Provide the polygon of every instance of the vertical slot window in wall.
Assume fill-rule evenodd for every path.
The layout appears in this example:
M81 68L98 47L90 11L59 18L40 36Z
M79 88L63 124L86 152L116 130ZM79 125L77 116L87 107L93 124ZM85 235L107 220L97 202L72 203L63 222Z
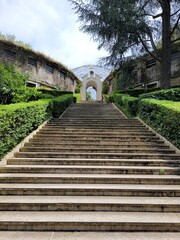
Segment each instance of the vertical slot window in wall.
M70 80L70 81L72 85L74 85L74 81L71 77Z
M44 67L46 71L47 72L53 74L54 70L54 69L51 65L47 64L46 63Z
M37 60L32 58L28 58L28 64L32 66L37 67Z
M6 57L9 58L15 58L16 54L16 52L6 49L4 51Z
M60 73L60 78L64 80L65 80L66 76L66 75L65 71L61 70Z

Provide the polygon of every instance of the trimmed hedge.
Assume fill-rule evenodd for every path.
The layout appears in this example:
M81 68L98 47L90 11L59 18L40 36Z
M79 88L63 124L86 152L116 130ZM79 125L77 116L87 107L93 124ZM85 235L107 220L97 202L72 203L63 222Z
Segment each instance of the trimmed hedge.
M113 103L114 101L114 95L116 94L112 94L108 95L104 94L103 97L105 102L108 103Z
M165 100L145 99L135 98L128 95L118 94L111 95L105 95L105 102L112 102L129 117L133 117L138 116L154 129L161 134L176 146L180 149L180 102L171 101Z
M140 95L140 98L157 99L160 100L167 100L176 101L180 101L180 88L171 88L173 89L163 90L153 92Z
M51 98L51 95L48 96L44 96L44 94L38 91L37 88L33 88L24 86L23 87L15 89L14 88L14 92L12 94L12 98L11 103L27 102L39 100L40 99Z
M135 89L128 89L119 91L115 91L114 94L124 94L129 95L133 97L139 97L139 95L145 94L151 92L153 92L159 88L151 88L147 89L143 88L137 88Z
M72 95L76 98L76 102L79 103L81 102L81 97L79 93L76 93Z
M23 86L23 87L15 89L13 93L12 94L12 103L24 102L35 101L41 99L45 99L58 97L64 95L72 94L72 92L68 91L62 91L54 89L34 88Z
M49 105L51 112L52 116L56 118L58 118L71 104L75 102L76 99L72 96L74 95L63 95L65 96L61 96L50 101L50 105Z
M63 112L73 101L73 94L61 96L55 99L47 99L41 100L25 103L21 103L6 105L0 105L0 157L4 156L4 155L14 147L24 138L46 120L51 117L59 117Z
M114 94L113 97L114 104L119 108L129 117L133 117L137 115L138 109L138 98L132 97L128 95L118 94ZM111 98L112 100L112 97Z
M145 121L145 122L151 126L158 132L161 134L175 145L180 148L180 102L167 101L147 99L143 99L139 101L139 117Z
M51 96L56 97L68 94L72 94L72 92L70 91L63 91L55 89L51 89L41 88L37 88L37 91L41 92L41 93L50 95Z

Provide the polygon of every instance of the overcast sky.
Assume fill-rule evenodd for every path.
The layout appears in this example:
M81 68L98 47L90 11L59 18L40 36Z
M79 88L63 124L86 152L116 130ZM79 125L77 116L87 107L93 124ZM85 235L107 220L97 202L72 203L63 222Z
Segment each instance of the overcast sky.
M69 68L74 68L88 64L96 64L99 58L105 56L106 52L97 50L97 44L90 40L90 36L79 31L80 23L77 22L77 18L68 0L0 0L0 31L4 34L14 34L17 40L21 40L31 45L34 50L39 51L63 63Z

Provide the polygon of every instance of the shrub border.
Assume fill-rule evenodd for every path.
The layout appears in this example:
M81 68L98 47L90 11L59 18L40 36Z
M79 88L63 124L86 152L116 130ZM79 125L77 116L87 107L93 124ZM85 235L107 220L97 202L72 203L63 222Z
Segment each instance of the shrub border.
M15 147L3 157L0 161L0 166L2 166L7 165L7 161L9 158L13 158L15 153L18 152L19 152L20 148L22 148L25 144L25 143L29 142L29 140L33 138L34 135L40 131L40 128L41 130L43 126L45 126L48 121L49 120L47 120L43 122L37 129L32 132L27 136Z
M60 117L65 110L74 102L73 93L69 95L62 96L52 99L46 99L25 103L21 103L4 106L2 106L1 111L2 112L1 116L2 120L4 117L4 125L2 121L2 133L1 131L2 136L7 132L1 142L2 147L1 154L1 159L10 151L30 133L46 120L52 117ZM25 116L29 109L31 109L29 115L35 110L35 115L32 114L30 121L24 120ZM21 119L19 124L18 118ZM25 110L23 114L23 109L27 109ZM17 117L20 114L19 118ZM7 121L7 126L6 124Z
M165 144L169 146L171 149L175 150L176 154L180 154L180 149L179 149L169 141L163 136L159 133L157 132L151 127L143 121L140 117L136 117L136 119L137 119L145 126L158 137L165 142Z
M134 99L127 95L118 94L113 94L111 95L105 95L105 100L106 102L110 102L113 101L115 106L120 109L123 113L129 117L136 117L138 116L141 121L145 121L144 124L145 124L149 127L151 131L154 131L154 133L158 134L159 137L163 138L163 141L167 142L168 145L172 145L174 150L179 153L180 153L180 151L178 148L180 145L179 141L175 138L173 134L169 134L169 138L164 132L163 128L157 129L155 125L150 119L150 121L146 121L145 117L144 119L141 112L140 114L141 104L143 107L143 102L146 102L147 99L134 98L135 102L135 106L137 107L137 110L135 115L131 114L131 110L130 112L125 103L125 106L123 103L123 98L127 100L127 102L129 98L131 102ZM160 102L159 103L158 105L158 102L155 103L151 102L152 106L152 108L158 108L159 110L159 112L161 108L167 110L168 112L168 109L173 112L175 113L177 111L172 108L169 107L164 104L161 105L161 100L155 100ZM116 97L118 97L119 95L120 100L120 104L117 104L116 101ZM167 101L165 102L171 103L172 101L165 100ZM147 112L147 115L152 114ZM166 122L165 121L164 126L166 126ZM148 100L150 101L153 99L150 99ZM145 113L146 113L146 111L142 111ZM168 142L171 141L172 143ZM154 129L154 130L152 129L153 127Z

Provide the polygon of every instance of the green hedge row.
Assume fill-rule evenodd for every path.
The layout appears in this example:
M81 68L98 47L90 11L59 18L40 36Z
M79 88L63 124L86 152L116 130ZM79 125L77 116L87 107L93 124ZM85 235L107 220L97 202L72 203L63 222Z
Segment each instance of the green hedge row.
M71 95L64 95L56 98L50 101L50 110L53 117L58 118L71 104L76 102L76 97L73 97L72 93Z
M120 94L115 94L111 95L105 95L105 101L108 103L112 102L119 108L129 117L133 117L137 115L138 105L138 98L133 97L128 95Z
M72 94L72 92L68 91L62 91L54 89L36 88L29 87L23 86L23 87L15 89L11 92L11 103L25 102L34 101L41 99L53 98L58 97L63 95ZM10 99L9 100L10 102Z
M165 100L145 99L135 98L127 95L117 94L107 95L105 97L106 102L112 102L129 117L139 116L143 120L175 145L180 149L180 123L179 125L180 119L180 102L169 101Z
M155 130L161 134L179 148L180 148L180 102L167 101L163 100L162 100L143 99L139 101L139 107L138 114L141 119L145 121L148 125L152 126Z
M43 88L39 87L41 88L37 88L37 91L41 92L41 93L50 95L54 97L56 97L68 94L72 94L72 92L70 91L63 91L55 89L49 89Z
M0 157L4 156L4 155L14 147L24 138L46 120L51 117L59 117L68 106L73 103L74 99L72 94L68 95L64 95L54 99L47 99L41 100L25 103L21 103L6 105L0 105Z
M135 97L145 98L152 99L165 100L180 101L180 88L173 88L165 90L158 90L158 88L146 89L142 88L138 88L136 89L130 89L119 91L114 92L114 94L124 94L129 95Z
M138 105L138 98L133 97L128 95L115 94L114 97L114 102L117 107L121 108L124 113L129 117L133 117L137 115Z
M160 100L167 100L176 101L180 101L180 88L171 88L173 89L163 90L153 92L140 95L140 98L157 99Z
M105 102L108 103L113 103L114 101L114 95L116 94L110 94L108 95L104 94L103 97Z
M135 97L139 97L139 95L148 93L156 91L158 88L151 88L147 89L143 88L137 88L135 89L128 89L119 91L115 91L114 94L125 94Z
M81 97L79 93L76 93L72 95L76 98L76 102L79 103L81 102Z

